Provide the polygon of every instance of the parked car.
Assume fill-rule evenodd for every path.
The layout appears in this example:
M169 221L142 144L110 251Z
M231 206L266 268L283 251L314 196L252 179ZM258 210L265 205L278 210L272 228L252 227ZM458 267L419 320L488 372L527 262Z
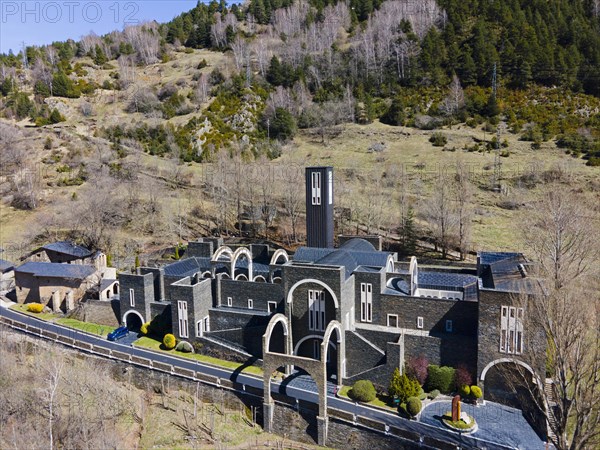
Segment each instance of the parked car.
M116 341L128 335L129 334L129 330L125 325L114 330L108 334L107 339L110 341Z

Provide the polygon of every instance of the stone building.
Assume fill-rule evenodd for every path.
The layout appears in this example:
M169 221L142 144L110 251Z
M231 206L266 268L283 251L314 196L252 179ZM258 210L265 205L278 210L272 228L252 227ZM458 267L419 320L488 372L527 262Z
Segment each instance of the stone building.
M16 294L18 303L38 302L46 305L55 311L68 311L73 309L78 301L83 297L87 290L98 283L98 277L94 267L86 265L42 262L28 262L15 269Z
M238 246L224 245L221 239L207 238L189 244L185 259L157 268L141 268L134 274L119 274L121 321L133 329L156 317L169 318L172 331L179 340L198 341L216 348L224 348L224 354L259 358L263 357L262 338L271 319L278 322L285 315L285 324L272 323L268 351L282 353L288 345L292 355L320 360L325 331L331 323L339 324L342 333L326 343L327 377L337 383L349 384L358 379L368 379L385 388L394 369L413 357L424 356L433 364L467 367L487 395L504 387L490 385L485 378L501 364L519 364L543 379L545 368L545 343L542 330L530 322L527 312L515 303L516 296L529 288L531 282L524 257L516 253L480 253L477 264L456 267L420 266L415 258L402 263L394 252L381 251L380 239L343 236L338 238L339 248L329 247L327 242L333 230L318 230L319 226L334 227L327 212L319 211L319 207L333 208L333 182L324 168L307 168L307 200L311 210L306 228L315 235L313 242L324 241L323 247L300 247L293 255L261 245ZM325 174L326 184L315 173Z

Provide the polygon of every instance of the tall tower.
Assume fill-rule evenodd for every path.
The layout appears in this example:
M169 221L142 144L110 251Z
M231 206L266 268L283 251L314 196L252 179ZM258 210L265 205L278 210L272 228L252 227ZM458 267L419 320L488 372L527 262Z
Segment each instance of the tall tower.
M334 220L333 189L333 167L307 167L305 172L306 194L306 214L307 244L310 247L327 248L333 248L334 240Z

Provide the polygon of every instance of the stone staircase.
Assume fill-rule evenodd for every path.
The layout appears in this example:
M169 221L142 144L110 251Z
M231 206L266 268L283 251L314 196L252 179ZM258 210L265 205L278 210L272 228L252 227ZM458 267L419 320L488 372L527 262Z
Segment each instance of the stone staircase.
M547 400L547 406L550 410L548 414L547 432L548 438L548 442L553 440L557 437L553 431L556 428L556 424L555 417L553 411L557 405L554 388L553 384L555 384L551 378L546 378L544 384L544 393Z

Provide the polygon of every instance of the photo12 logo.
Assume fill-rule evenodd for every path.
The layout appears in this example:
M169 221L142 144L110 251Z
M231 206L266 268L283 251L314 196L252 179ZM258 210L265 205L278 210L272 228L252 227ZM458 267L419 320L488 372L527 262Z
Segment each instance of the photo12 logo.
M138 24L137 14L140 8L138 3L129 1L123 2L88 2L66 1L61 2L51 1L1 1L0 2L1 16L1 23L19 21L24 24L45 23L72 23L84 21L90 23L96 23L102 20L109 20L115 23L132 24Z

